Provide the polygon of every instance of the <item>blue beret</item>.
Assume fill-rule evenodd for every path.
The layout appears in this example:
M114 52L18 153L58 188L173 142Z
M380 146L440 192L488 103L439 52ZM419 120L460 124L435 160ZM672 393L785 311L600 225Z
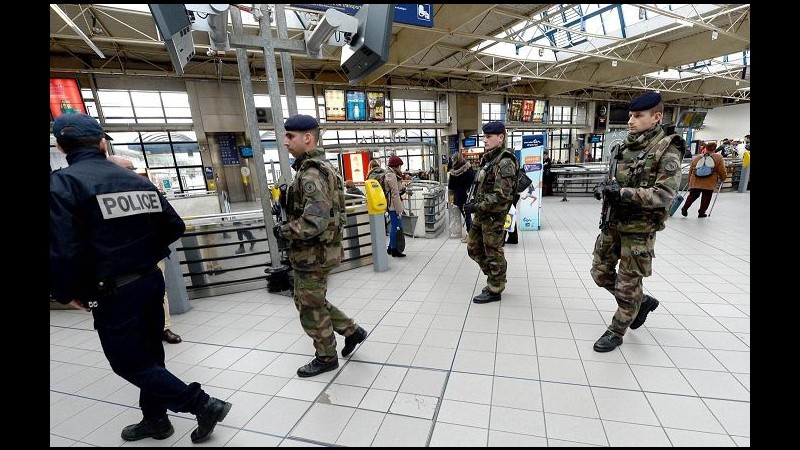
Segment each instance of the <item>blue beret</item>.
M629 106L629 111L633 112L642 111L646 111L652 109L662 101L662 98L660 94L655 92L648 92L637 97L630 101Z
M482 127L483 134L506 134L506 130L504 124L498 121L494 121L486 124Z
M73 113L71 114L62 114L55 119L53 125L53 134L58 141L65 141L78 138L89 137L104 137L109 140L112 139L103 129L95 118L82 113Z
M286 120L285 125L285 131L305 131L315 129L319 127L319 123L312 116L299 114L291 117Z

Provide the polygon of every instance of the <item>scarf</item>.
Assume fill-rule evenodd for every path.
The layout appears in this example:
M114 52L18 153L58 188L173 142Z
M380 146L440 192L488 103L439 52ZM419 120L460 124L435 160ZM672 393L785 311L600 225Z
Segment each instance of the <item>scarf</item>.
M656 124L652 129L639 133L630 133L627 135L625 143L627 148L632 151L639 151L647 147L651 140L657 136L662 132L662 128L660 124Z

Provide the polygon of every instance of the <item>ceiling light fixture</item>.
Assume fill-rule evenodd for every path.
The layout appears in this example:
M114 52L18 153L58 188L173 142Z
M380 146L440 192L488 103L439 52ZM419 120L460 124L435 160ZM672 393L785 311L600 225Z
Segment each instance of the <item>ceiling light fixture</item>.
M611 63L612 67L617 67L618 63L616 60L612 60Z
M512 77L511 81L513 82L517 82L521 80L521 77L519 76L516 76Z
M544 50L543 48L539 48L538 52L539 56L539 57L543 57L544 55Z
M646 19L646 10L642 7L640 7L639 10L639 19L642 20Z
M711 40L715 40L719 38L718 37L719 33L715 30L711 32Z

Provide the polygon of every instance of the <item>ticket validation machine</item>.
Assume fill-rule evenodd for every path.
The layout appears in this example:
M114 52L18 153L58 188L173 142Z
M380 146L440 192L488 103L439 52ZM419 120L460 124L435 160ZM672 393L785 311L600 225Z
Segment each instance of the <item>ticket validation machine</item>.
M383 249L386 248L386 229L384 215L387 208L387 202L380 183L374 179L367 179L365 182L365 192L366 196L372 245L373 266L375 272L382 272L388 270L388 256Z

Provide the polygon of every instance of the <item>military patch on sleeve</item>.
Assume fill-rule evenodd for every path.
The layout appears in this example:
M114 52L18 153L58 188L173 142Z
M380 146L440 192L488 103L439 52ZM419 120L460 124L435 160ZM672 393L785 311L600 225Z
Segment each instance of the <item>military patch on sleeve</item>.
M678 161L671 159L667 160L664 165L664 170L670 174L674 173L678 170L679 166Z
M505 177L509 177L514 175L516 171L514 166L513 163L509 162L509 163L500 165L500 171L501 175Z
M315 192L316 190L316 186L314 182L312 181L306 181L303 185L304 193L307 194L311 194Z

